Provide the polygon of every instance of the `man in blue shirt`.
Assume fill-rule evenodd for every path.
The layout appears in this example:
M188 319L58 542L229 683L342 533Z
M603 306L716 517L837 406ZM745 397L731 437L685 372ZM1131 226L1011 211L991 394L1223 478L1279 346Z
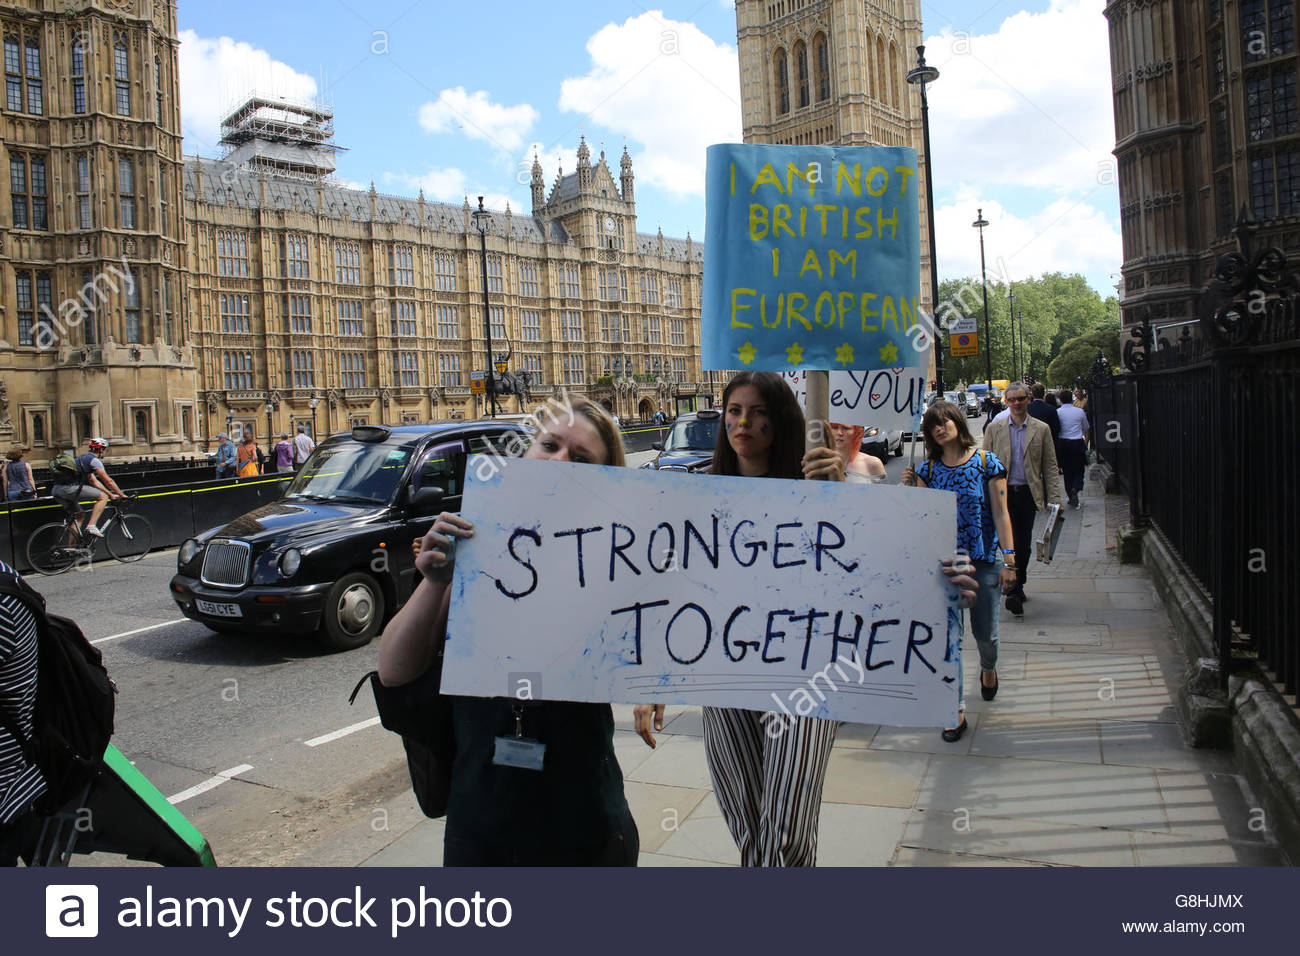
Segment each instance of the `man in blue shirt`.
M104 537L96 524L105 509L110 496L121 498L124 494L107 472L106 468L100 458L108 447L107 440L100 438L91 438L88 443L90 451L76 458L77 478L54 485L51 490L51 495L76 512L81 500L92 495L96 498L90 517L84 528L85 532L95 537Z
M216 454L216 478L233 477L236 473L236 464L237 452L234 443L230 441L226 433L221 433L217 436L219 443Z

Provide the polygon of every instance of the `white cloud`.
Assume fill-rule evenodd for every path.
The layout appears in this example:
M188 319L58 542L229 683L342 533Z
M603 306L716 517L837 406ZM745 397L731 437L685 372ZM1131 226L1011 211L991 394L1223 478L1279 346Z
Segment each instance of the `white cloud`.
M1052 201L1039 212L1023 218L1008 212L999 201L983 199L973 189L963 188L955 201L936 208L936 229L940 277L980 276L979 232L972 226L980 206L988 225L984 230L987 269L990 282L1005 279L1004 272L1014 281L1053 271L1082 273L1103 296L1112 294L1112 288L1105 280L1110 273L1119 271L1121 240L1118 228L1109 215L1088 202L1065 197Z
M477 206L477 195L483 195L486 209L503 212L508 202L514 213L519 214L521 210L518 197L493 191L473 182L465 171L454 167L432 167L420 173L386 172L379 177L380 182L402 194L415 194L422 189L427 200L459 204L468 198L472 206Z
M996 34L970 36L948 30L927 39L927 61L941 69L941 76L929 89L931 130L937 175L984 183L1042 187L1065 192L1090 192L1098 183L1099 171L1111 169L1114 132L1107 24L1094 0L1057 0L1049 11L1040 14L1018 13L1004 20Z
M1054 0L1050 10L1036 14L1020 12L1002 21L997 33L973 36L948 30L927 39L926 60L941 69L941 77L928 89L936 187L941 206L936 216L940 276L979 274L978 237L970 226L980 205L991 224L985 235L990 269L995 255L1005 256L1015 277L1051 270L1082 273L1105 295L1110 291L1104 277L1118 270L1123 256L1115 200L1114 132L1107 24L1095 0ZM1037 201L1039 211L1027 211Z
M315 102L318 90L315 79L272 57L267 51L225 36L216 39L200 37L191 29L180 31L180 91L186 152L215 155L218 151L220 121L252 91L300 102Z
M460 130L469 138L487 141L507 152L514 152L521 146L539 116L538 111L526 103L508 106L493 102L485 91L480 90L470 94L462 87L443 89L436 100L423 103L418 110L418 121L425 132L438 133Z
M566 78L561 84L560 109L585 114L594 122L646 146L643 152L633 154L637 180L679 195L702 196L704 191L705 148L714 142L739 141L742 134L738 60L735 47L717 43L691 23L669 20L659 11L650 11L621 23L606 25L586 42L591 64L586 75Z

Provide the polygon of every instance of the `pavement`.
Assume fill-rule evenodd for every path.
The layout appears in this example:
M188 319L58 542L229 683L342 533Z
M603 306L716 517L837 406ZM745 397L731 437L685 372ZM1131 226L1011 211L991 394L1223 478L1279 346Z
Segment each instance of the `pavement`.
M1172 701L1184 665L1146 568L1118 563L1113 532L1127 518L1127 499L1107 496L1091 475L1077 510L1069 509L1056 560L1032 565L1026 590L1030 597L1022 619L1000 612L999 696L987 703L976 692L967 697L968 733L954 745L941 740L938 729L845 724L838 734L826 779L820 819L818 866L1286 866L1229 752L1194 750L1183 744ZM627 798L640 831L642 866L737 866L739 857L711 790L698 707L669 707L667 726L653 752L632 731L632 706L615 706L617 755L624 773ZM336 843L328 857L309 854L295 864L360 862L368 867L441 865L443 821L422 818L410 793L402 793L385 807L383 828L359 829L350 851ZM978 659L968 635L965 681L971 692L978 686Z

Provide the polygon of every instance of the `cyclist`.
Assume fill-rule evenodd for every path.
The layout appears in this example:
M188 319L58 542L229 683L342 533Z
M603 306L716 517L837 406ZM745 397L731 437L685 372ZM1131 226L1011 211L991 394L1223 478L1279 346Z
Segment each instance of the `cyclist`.
M77 478L67 483L56 484L51 490L51 494L73 512L78 512L80 500L92 494L97 496L87 523L83 522L85 532L95 537L104 537L97 525L110 497L121 498L127 497L108 474L105 466L100 459L109 446L105 439L96 437L88 441L89 452L76 457Z

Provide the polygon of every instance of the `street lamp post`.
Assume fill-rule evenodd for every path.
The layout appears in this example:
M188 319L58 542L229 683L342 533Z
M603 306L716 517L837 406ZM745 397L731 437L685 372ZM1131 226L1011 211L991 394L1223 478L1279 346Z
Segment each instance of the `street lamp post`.
M308 404L312 417L312 433L310 437L313 441L317 441L317 434L316 411L320 400L314 396L309 400Z
M1013 335L1016 331L1018 325L1019 333L1019 343L1020 369L1017 370L1016 378L1019 379L1020 375L1020 370L1027 366L1027 359L1024 346L1023 312L1021 312L1015 318L1015 323L1013 326Z
M485 384L488 400L489 416L495 418L496 407L489 298L486 249L486 227L491 215L484 209L484 196L478 196L478 209L471 214L476 228L480 234L480 243L483 303L483 319L485 327L487 357L486 380Z
M1034 337L1032 330L1025 333L1027 340L1026 361L1024 371L1026 377L1031 374L1031 370L1030 365L1032 361L1032 346Z
M984 327L987 383L989 394L992 394L991 347L989 336L989 320L987 290L987 282L983 233L983 229L990 224L982 217L982 207L978 211L978 219L971 225L978 229L980 238L981 264L981 269L983 292L984 320Z
M268 460L274 460L274 447L272 443L272 437L273 427L272 416L274 409L274 405L268 400L264 407L266 413L267 421Z
M907 83L920 86L920 90L928 216L928 237L931 262L931 313L936 373L936 394L942 395L945 388L942 344L937 321L938 297L937 260L935 230L934 195L928 109L927 84L936 80L940 74L938 69L925 63L924 45L917 47L917 65L906 76Z
M1017 356L1015 326L1014 291L1012 284L1008 282L1009 314L1009 320L1011 335L1011 344L1012 358L1011 379L1017 379Z

